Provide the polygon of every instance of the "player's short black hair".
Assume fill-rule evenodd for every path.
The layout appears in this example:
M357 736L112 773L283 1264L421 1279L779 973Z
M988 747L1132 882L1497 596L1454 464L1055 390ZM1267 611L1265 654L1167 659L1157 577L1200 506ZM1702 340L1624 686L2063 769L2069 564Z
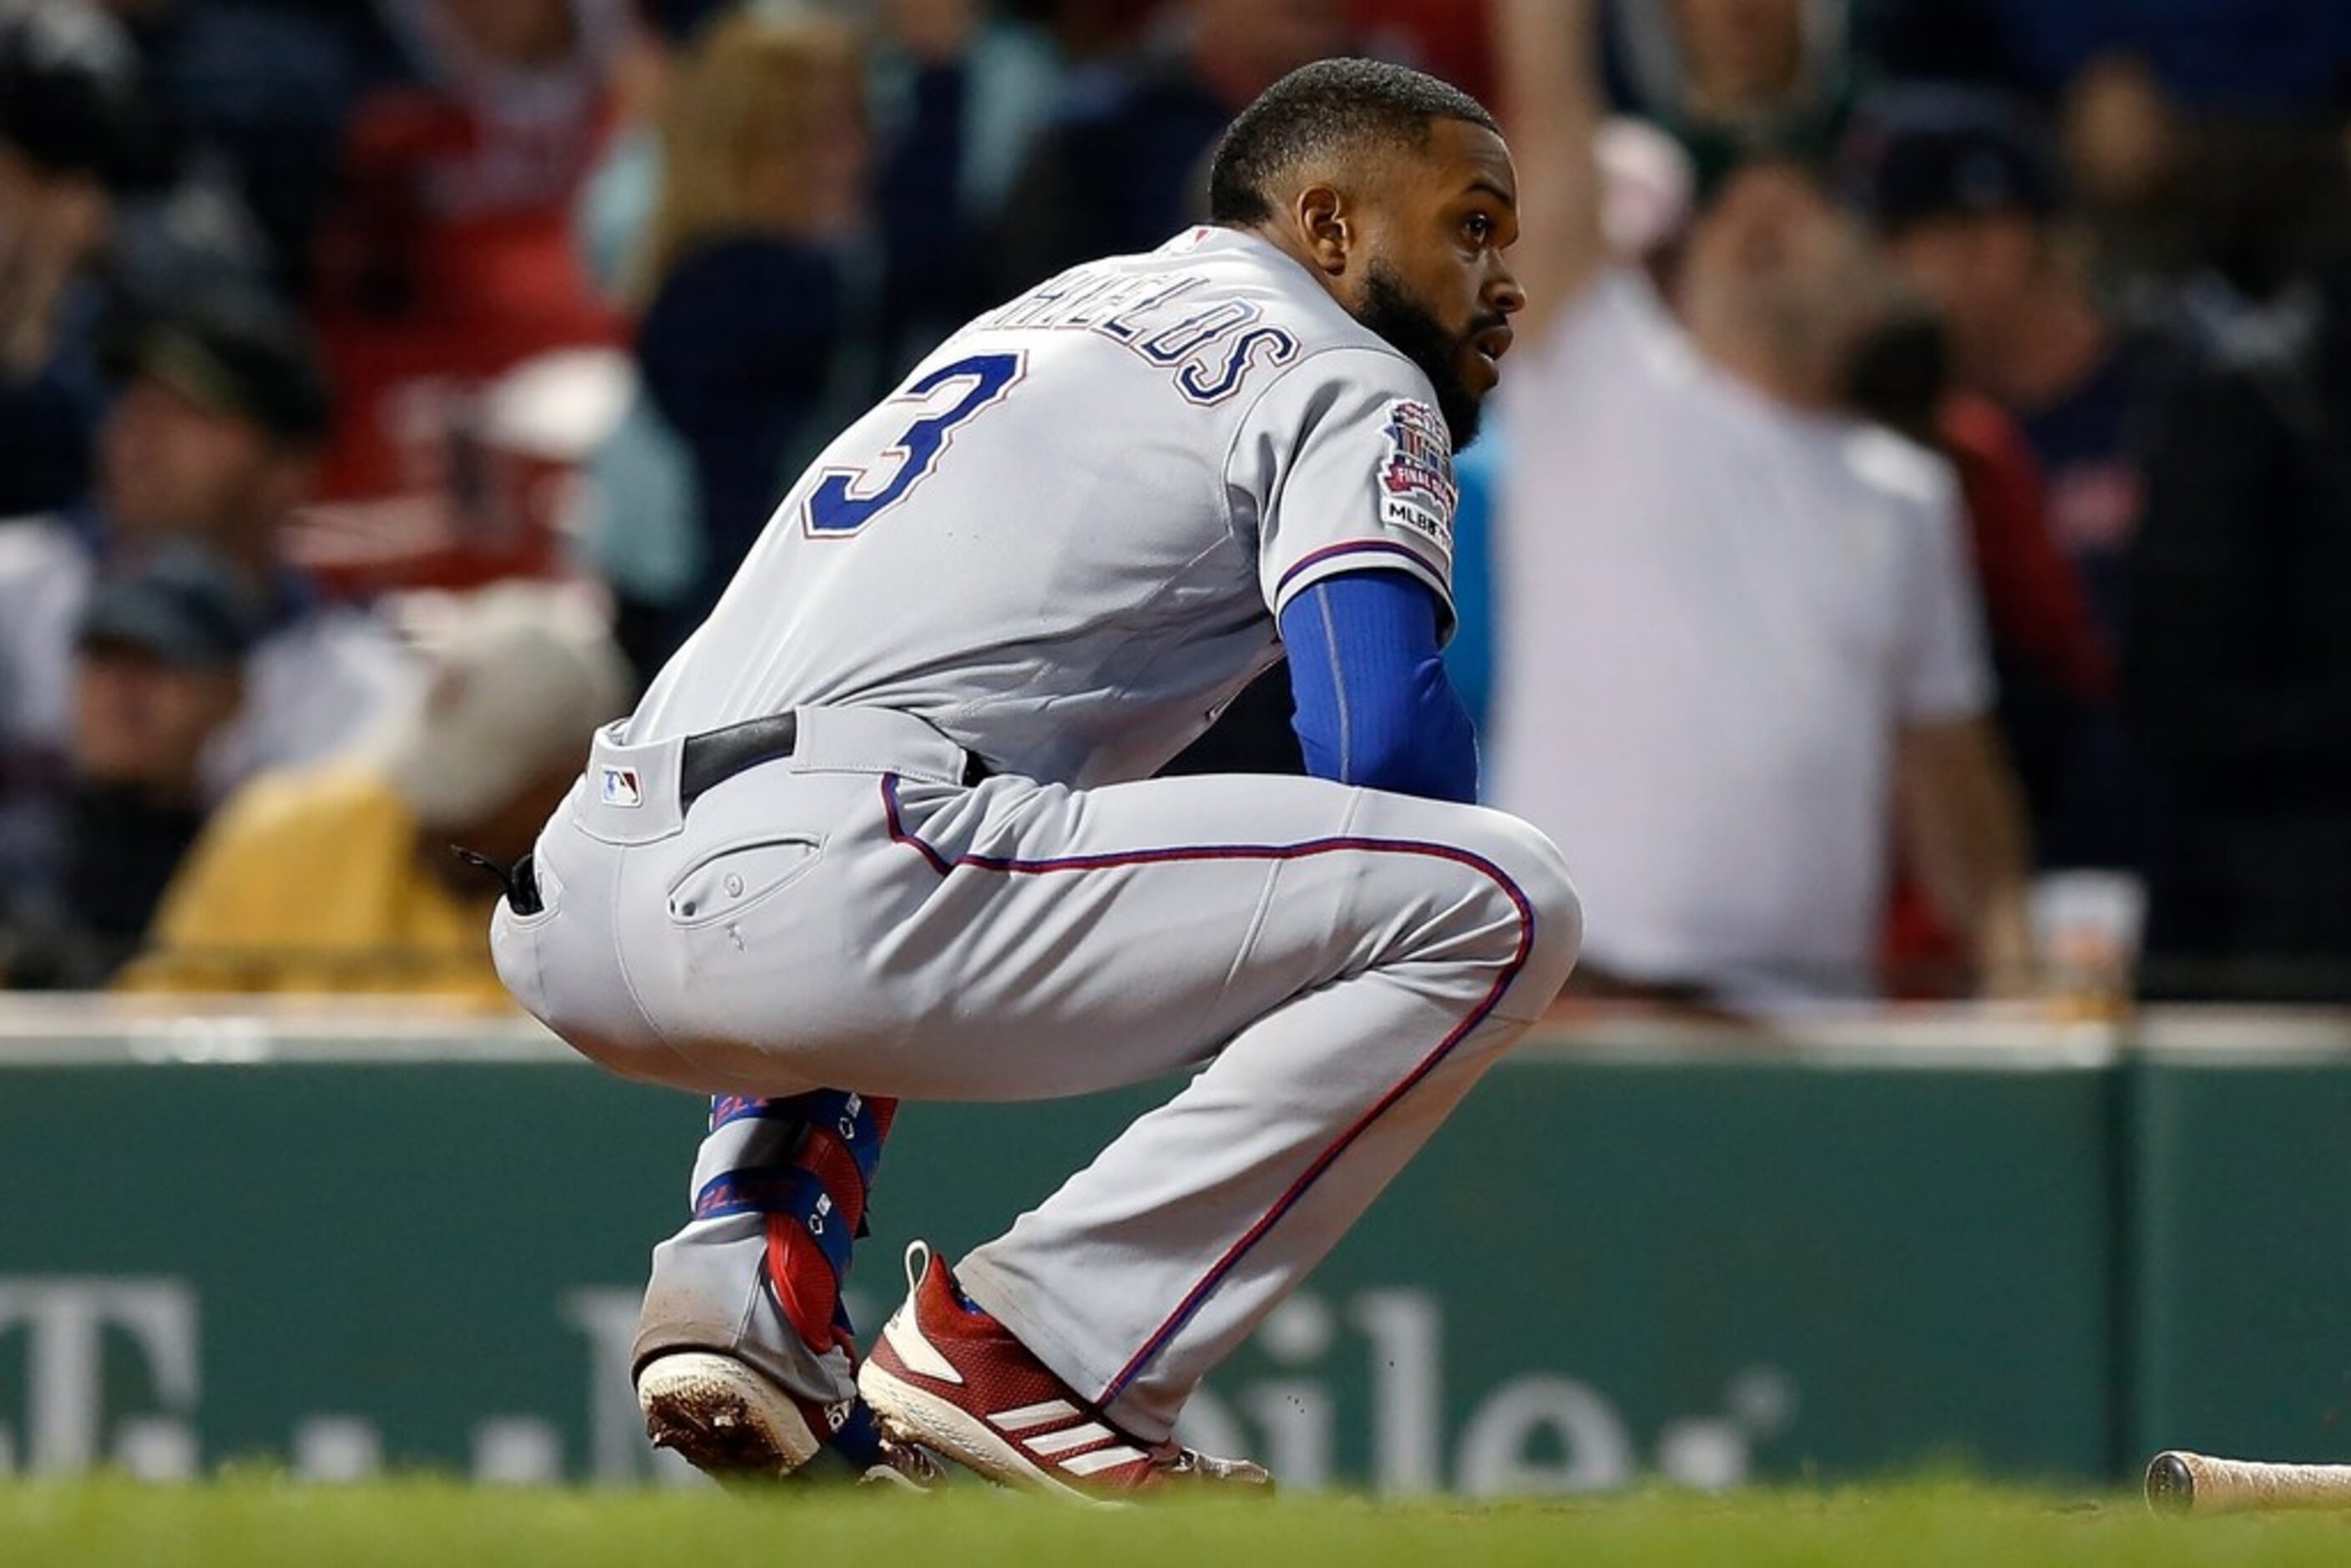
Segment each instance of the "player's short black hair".
M1359 58L1335 58L1309 64L1279 79L1237 117L1216 150L1209 175L1209 217L1219 225L1263 222L1276 210L1270 188L1278 176L1309 155L1352 143L1425 148L1434 120L1456 119L1500 133L1494 117L1475 98L1439 79L1403 66Z

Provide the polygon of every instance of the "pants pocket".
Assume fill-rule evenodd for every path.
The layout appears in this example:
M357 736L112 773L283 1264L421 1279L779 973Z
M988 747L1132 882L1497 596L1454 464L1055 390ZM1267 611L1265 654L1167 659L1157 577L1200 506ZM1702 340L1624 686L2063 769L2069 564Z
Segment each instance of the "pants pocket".
M812 871L823 853L821 841L809 835L768 836L727 846L692 863L672 882L665 900L669 919L679 927L693 928L737 918Z

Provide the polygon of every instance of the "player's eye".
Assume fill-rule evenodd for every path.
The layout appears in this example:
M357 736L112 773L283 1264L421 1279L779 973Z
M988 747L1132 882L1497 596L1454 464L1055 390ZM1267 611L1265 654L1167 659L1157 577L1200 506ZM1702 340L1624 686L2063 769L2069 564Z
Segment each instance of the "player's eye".
M1495 231L1495 225L1491 218L1482 214L1473 214L1464 220L1462 230L1464 237L1473 248L1482 249L1490 244Z

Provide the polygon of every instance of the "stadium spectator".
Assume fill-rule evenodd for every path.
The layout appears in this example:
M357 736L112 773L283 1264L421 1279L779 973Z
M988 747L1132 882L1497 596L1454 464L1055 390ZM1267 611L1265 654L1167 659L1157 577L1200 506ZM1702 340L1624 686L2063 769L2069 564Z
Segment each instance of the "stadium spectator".
M1950 385L1947 339L1937 317L1912 308L1876 336L1853 370L1852 397L1860 410L1949 460L1958 479L1997 680L1999 729L2035 824L2058 808L2068 743L2084 716L2114 699L2116 661L2095 624L2073 564L2056 549L2040 473L2014 422L1990 400ZM1936 920L1913 877L1898 874L1886 955L1888 981L1906 996L1947 995L1966 974L1966 952Z
M66 789L53 875L11 879L0 892L0 983L13 988L87 988L101 984L135 948L167 883L203 824L209 807L198 773L204 748L238 714L246 696L245 659L265 631L262 602L229 564L193 541L171 544L96 584L76 626Z
M0 5L0 146L9 150L12 191L31 227L17 241L53 241L55 248L24 250L8 271L10 290L24 289L7 313L21 326L38 318L16 310L62 277L78 280L86 294L99 281L144 306L228 290L269 290L270 251L225 159L179 120L166 88L141 56L141 39L110 8L93 0L7 0ZM208 78L195 99L214 102L222 84ZM44 265L70 253L78 265L62 271ZM290 90L279 82L261 97L274 102Z
M850 81L845 62L797 112L800 119L712 97L696 85L702 77L752 69L758 37L772 68L787 38L842 35L840 26L809 14L780 20L758 13L714 19L689 38L669 29L702 11L692 5L655 12L660 29L642 37L625 73L632 117L583 191L576 223L582 251L606 296L633 315L663 280L644 276L668 162L691 168L670 215L740 231L702 237L749 240L763 227L771 252L799 251L825 282L811 299L727 296L697 314L715 323L726 307L741 308L756 325L793 314L807 323L815 357L754 372L738 344L702 344L765 386L757 402L787 405L752 419L799 424L732 452L703 450L702 457L744 476L784 464L781 454L829 434L832 418L792 419L837 371L883 380L912 366L952 328L984 307L989 270L979 251L1020 157L1049 109L1062 68L1051 38L1040 29L991 15L977 0L892 0L865 44L870 91ZM642 673L656 669L711 593L691 457L642 384L622 423L590 456L578 533L582 561L615 591L622 643ZM766 155L799 160L833 133L819 122L829 96L848 118L838 145L820 145L818 159L839 170L861 151L871 101L870 200L860 200L855 231L817 240L773 229L783 218L737 210L757 193L739 173ZM712 138L735 123L756 129L766 152L713 145ZM721 553L737 559L747 538L719 541ZM663 128L681 144L665 157ZM668 391L696 396L671 377Z
M2095 262L2102 278L2132 287L2166 286L2215 269L2237 289L2262 298L2351 243L2351 205L2318 193L2340 190L2345 157L2346 84L2351 84L2351 7L2306 0L2162 0L2162 4L2043 4L2038 0L1871 0L1863 9L1871 49L1897 78L1968 82L2025 95L2052 112L2069 181L2068 214L2095 237Z
M1065 267L1102 256L1152 249L1205 214L1207 158L1231 116L1283 73L1313 59L1348 50L1348 7L1337 0L1190 0L1172 6L1140 60L1083 73L1071 83L1056 120L1041 135L1008 200L997 245L996 292L1012 293ZM1228 706L1213 727L1166 768L1167 773L1302 772L1303 758L1290 725L1293 709L1287 670L1277 668L1254 683Z
M104 568L134 565L174 540L196 540L219 554L263 605L266 624L245 671L251 700L206 743L198 768L207 799L215 799L258 768L308 760L351 741L400 692L412 675L392 637L360 610L326 604L277 554L277 529L307 488L327 416L327 394L298 328L265 311L212 308L155 321L127 336L120 351L130 378L103 426L98 485L63 511L0 525L0 880L35 876L55 839L71 741L74 629Z
M321 496L344 506L321 517L339 581L358 586L459 581L553 568L553 496L496 415L499 381L528 362L579 349L618 350L622 323L594 291L570 244L572 203L602 143L613 107L613 74L629 23L618 0L381 0L385 79L361 97L343 152L340 198L320 227L313 312L340 395L336 425L321 474Z
M1687 240L1670 307L1639 271L1609 262L1593 148L1597 122L1589 11L1552 0L1511 0L1500 9L1506 119L1520 176L1521 235L1513 255L1530 298L1502 384L1514 455L1500 525L1501 637L1492 797L1567 846L1592 913L1585 960L1598 986L1739 1006L1870 993L1896 829L1942 914L1970 942L1980 984L2019 986L2031 967L2022 844L2012 790L1984 718L1991 695L1951 473L1932 455L1840 411L1855 352L1891 309L1895 290L1865 236L1792 165L1751 164L1726 182Z
M663 653L705 618L768 520L785 487L849 417L879 392L880 302L868 221L868 152L862 52L845 26L813 16L778 22L747 11L718 18L685 57L663 120L664 180L645 248L638 358L653 404L691 455L701 561L693 588L676 607Z
M888 327L884 356L892 374L904 371L970 316L997 302L989 246L1013 183L1059 97L1067 68L1050 34L989 15L982 0L889 0L875 50L875 214L883 240Z
M2351 11L2306 0L2163 0L2158 4L2116 4L2106 0L1866 0L1858 9L1872 52L1889 70L1905 77L2007 86L2050 102L2103 61L2139 60L2166 93L2190 107L2325 115L2342 109L2341 90L2351 71Z
M1861 411L1949 460L1959 484L1998 684L2000 728L2037 824L2059 809L2072 738L2085 716L2114 700L2114 653L2096 625L2074 567L2056 545L2041 471L2014 420L1991 400L1951 383L1948 339L1938 316L1914 307L1875 338L1854 369L1852 396Z
M1825 162L1853 102L1855 74L1845 0L1614 0L1609 14L1628 109L1673 133L1695 160L1699 186L1709 190L1742 162L1766 154L1815 164Z
M2343 613L2342 588L2351 576L2351 281L2336 275L2301 332L2246 344L2164 399L2147 461L2147 501L2126 670L2130 711L2158 783L2151 820L2144 993L2153 998L2341 1003L2351 1001L2351 620Z
M1897 263L1943 314L1959 382L2001 403L2018 421L2047 480L2050 517L2060 548L2075 565L2103 639L2121 655L2130 614L2131 559L2147 493L2142 466L2152 442L2154 410L2166 386L2182 373L2179 345L2160 330L2111 319L2091 290L2057 223L2059 191L2053 169L2022 110L1974 94L1917 89L1874 105L1856 141L1855 164L1864 198ZM2040 824L2043 864L2135 869L2142 856L2146 780L2112 703L2096 705L2065 732L2030 742L2028 751L2064 755Z
M138 989L431 993L502 1007L507 998L491 966L487 932L498 881L451 852L461 845L503 865L527 855L542 823L578 778L593 727L624 710L630 693L624 664L597 612L559 589L507 583L459 599L425 652L430 673L423 695L348 760L258 777L222 807L163 899L148 949L123 976L124 985Z
M1485 102L1491 94L1493 66L1490 18L1483 0L1464 5L1458 0L1352 0L1347 12L1352 30L1374 57L1396 59L1439 77Z
M1232 115L1288 69L1346 49L1345 6L1337 0L1191 0L1170 8L1170 24L1139 60L1083 72L1072 82L1056 119L1040 136L1008 196L996 244L996 295L1007 295L1083 260L1153 248L1205 212L1206 156Z
M268 293L272 280L269 246L220 161L176 128L127 32L98 0L0 0L0 517L62 504L87 484L92 431L104 397L92 356L105 319L122 307L150 309L201 298Z
M674 609L693 589L700 570L701 545L690 454L654 407L639 376L617 423L586 453L562 522L573 567L606 586L614 601L614 634L641 679L649 676L672 648ZM572 216L573 245L600 298L630 318L647 229L662 188L660 123L687 34L708 15L703 0L645 7L646 26L633 34L620 65L618 125L597 164L581 186Z
M885 369L894 373L909 367L956 326L994 300L984 243L1021 161L1050 112L1065 68L1052 34L973 0L883 0L862 40L870 86L850 136L872 141L872 220L879 238L880 288L888 308L875 325ZM664 179L659 126L674 116L675 77L690 54L707 55L705 35L720 25L698 1L653 10L654 30L641 37L623 74L630 117L583 190L578 227L592 273L621 301L638 303L625 283L642 256ZM822 20L822 12L754 13L755 20L788 28Z
M250 221L266 279L290 299L306 290L315 230L331 197L343 134L360 85L360 53L351 30L329 10L255 0L96 0L121 22L139 57L147 113L215 201L224 191L242 221Z
M1160 0L998 0L994 9L1011 19L1040 27L1050 37L1064 59L1084 62L1108 59L1131 51L1147 28Z
M113 225L113 185L127 178L139 155L134 58L117 27L77 0L6 0L0 4L0 517L63 507L86 486L105 392L94 346L103 291L94 275Z

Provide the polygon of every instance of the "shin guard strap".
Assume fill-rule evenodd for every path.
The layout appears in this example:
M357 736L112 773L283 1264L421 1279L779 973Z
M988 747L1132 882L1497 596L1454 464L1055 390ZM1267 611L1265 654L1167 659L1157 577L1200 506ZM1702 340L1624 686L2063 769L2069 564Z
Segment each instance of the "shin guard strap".
M698 1193L694 1210L696 1219L752 1212L791 1220L814 1242L837 1281L847 1274L853 1238L852 1225L846 1221L815 1174L799 1166L771 1166L728 1172L712 1180Z

